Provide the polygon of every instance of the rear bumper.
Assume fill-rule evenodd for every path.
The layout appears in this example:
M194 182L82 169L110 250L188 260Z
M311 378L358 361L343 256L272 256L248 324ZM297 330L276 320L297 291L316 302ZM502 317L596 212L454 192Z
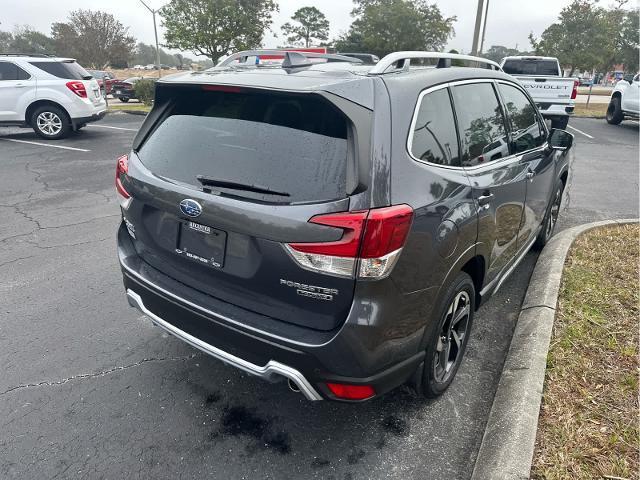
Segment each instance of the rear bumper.
M329 390L325 383L339 383L373 386L377 397L410 380L423 359L425 353L415 347L422 334L421 330L407 337L389 339L380 331L373 332L356 317L350 316L343 327L334 332L324 332L302 336L293 331L298 328L285 323L277 334L243 325L237 311L222 308L212 311L210 306L204 307L189 288L172 280L146 264L132 251L126 228L120 228L118 235L118 250L126 294L130 304L140 310L166 331L206 353L248 373L269 381L275 381L285 378L293 381L308 400L339 400ZM377 345L370 336L376 334ZM287 336L287 328L291 328L291 335ZM389 320L395 324L395 317Z
M93 122L103 119L106 114L107 109L100 111L89 116L74 118L71 119L74 127L75 128L80 125L82 125Z
M146 307L141 297L131 289L127 289L127 298L130 305L137 308L143 313L150 317L154 323L178 338L208 354L248 373L270 381L276 380L278 376L287 378L296 384L307 399L313 401L322 400L322 396L316 391L302 374L298 370L271 359L266 365L260 366L218 348L192 335L161 318Z

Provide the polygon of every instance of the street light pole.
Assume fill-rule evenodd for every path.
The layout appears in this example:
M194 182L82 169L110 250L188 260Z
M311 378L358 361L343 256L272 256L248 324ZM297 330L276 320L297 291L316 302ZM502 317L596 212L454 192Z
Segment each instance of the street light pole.
M157 31L156 20L156 14L158 10L155 10L151 8L142 0L139 1L152 13L154 28L155 41L156 51L156 67L158 71L158 76L160 79L161 75L159 48Z
M482 38L481 40L479 49L478 54L482 54L485 39L486 29L487 20L488 16L489 4L490 0L486 0L486 6L485 10L483 26L482 31Z
M484 0L478 0L478 4L475 25L472 48L471 55L478 55L478 50L480 39L480 30L482 23L482 19L484 8Z

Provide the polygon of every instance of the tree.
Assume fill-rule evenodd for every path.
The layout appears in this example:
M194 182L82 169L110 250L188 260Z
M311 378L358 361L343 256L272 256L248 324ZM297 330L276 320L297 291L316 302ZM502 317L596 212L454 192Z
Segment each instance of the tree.
M172 0L161 9L162 24L165 29L165 47L187 50L209 57L214 63L222 56L240 50L252 49L260 46L265 31L272 23L272 13L279 9L274 0Z
M544 31L538 40L531 33L529 39L537 54L556 56L562 65L570 68L570 76L576 71L597 69L605 72L616 63L625 63L626 70L635 72L638 67L639 44L638 31L638 10L624 10L625 0L619 1L617 6L608 9L598 6L590 0L575 0L562 10L556 23L552 24Z
M336 48L340 51L361 51L375 54L381 57L390 52L400 50L422 50L441 51L448 41L454 34L453 24L457 17L444 17L437 5L430 5L424 0L356 0L356 5L352 13L355 18L348 32L336 41Z
M0 52L10 52L13 39L13 35L9 32L4 31L0 31Z
M481 56L499 63L502 59L508 56L525 55L529 52L522 52L517 49L503 46L499 45L493 45L487 50Z
M25 26L15 28L13 33L0 31L0 52L8 52L34 54L55 54L55 44L52 38L25 25Z
M113 15L104 12L85 10L79 10L71 12L66 23L53 23L52 28L52 35L55 41L57 54L76 58L80 63L97 68L104 68L111 64L127 64L133 55L135 43L135 39L128 34L128 28L123 26Z
M288 42L295 44L299 42L303 43L305 47L309 47L313 39L322 40L327 40L329 31L329 22L323 13L315 7L304 7L297 10L291 18L293 21L298 23L298 25L287 22L281 27L287 38Z

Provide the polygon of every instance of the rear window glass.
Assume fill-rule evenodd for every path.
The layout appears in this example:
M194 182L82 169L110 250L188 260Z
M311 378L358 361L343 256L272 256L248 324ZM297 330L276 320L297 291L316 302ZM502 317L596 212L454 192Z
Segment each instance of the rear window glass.
M50 62L35 61L30 64L50 74L59 78L71 80L86 80L91 78L91 75L85 69L75 62Z
M281 95L252 92L188 90L177 96L169 112L138 151L139 157L146 167L160 176L201 187L196 177L200 175L217 180L264 187L274 191L288 193L289 197L278 196L225 188L223 192L253 199L282 202L299 202L329 200L345 197L348 148L347 134L348 124L346 117L335 107L321 97L313 95Z
M559 72L557 60L537 60L515 59L513 60L506 60L503 66L503 69L505 73L513 75L531 75L554 76L558 76Z

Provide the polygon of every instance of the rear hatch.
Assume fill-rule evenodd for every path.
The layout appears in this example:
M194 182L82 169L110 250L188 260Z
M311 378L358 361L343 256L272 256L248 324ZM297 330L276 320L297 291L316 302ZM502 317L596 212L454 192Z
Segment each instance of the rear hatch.
M262 91L215 85L159 85L156 106L138 138L129 159L126 189L134 199L124 213L137 253L145 262L182 283L216 298L272 318L320 330L332 330L344 322L351 306L355 283L353 276L329 275L305 268L295 261L286 244L293 242L331 242L341 239L345 230L308 222L312 217L327 213L348 211L351 198L367 194L357 177L356 128L344 112L321 94ZM362 129L370 129L370 125L358 125Z
M98 82L96 79L73 59L57 60L52 60L42 59L44 60L31 61L30 64L51 75L60 79L69 80L66 84L69 90L79 97L86 99L95 105L99 105L103 101Z

